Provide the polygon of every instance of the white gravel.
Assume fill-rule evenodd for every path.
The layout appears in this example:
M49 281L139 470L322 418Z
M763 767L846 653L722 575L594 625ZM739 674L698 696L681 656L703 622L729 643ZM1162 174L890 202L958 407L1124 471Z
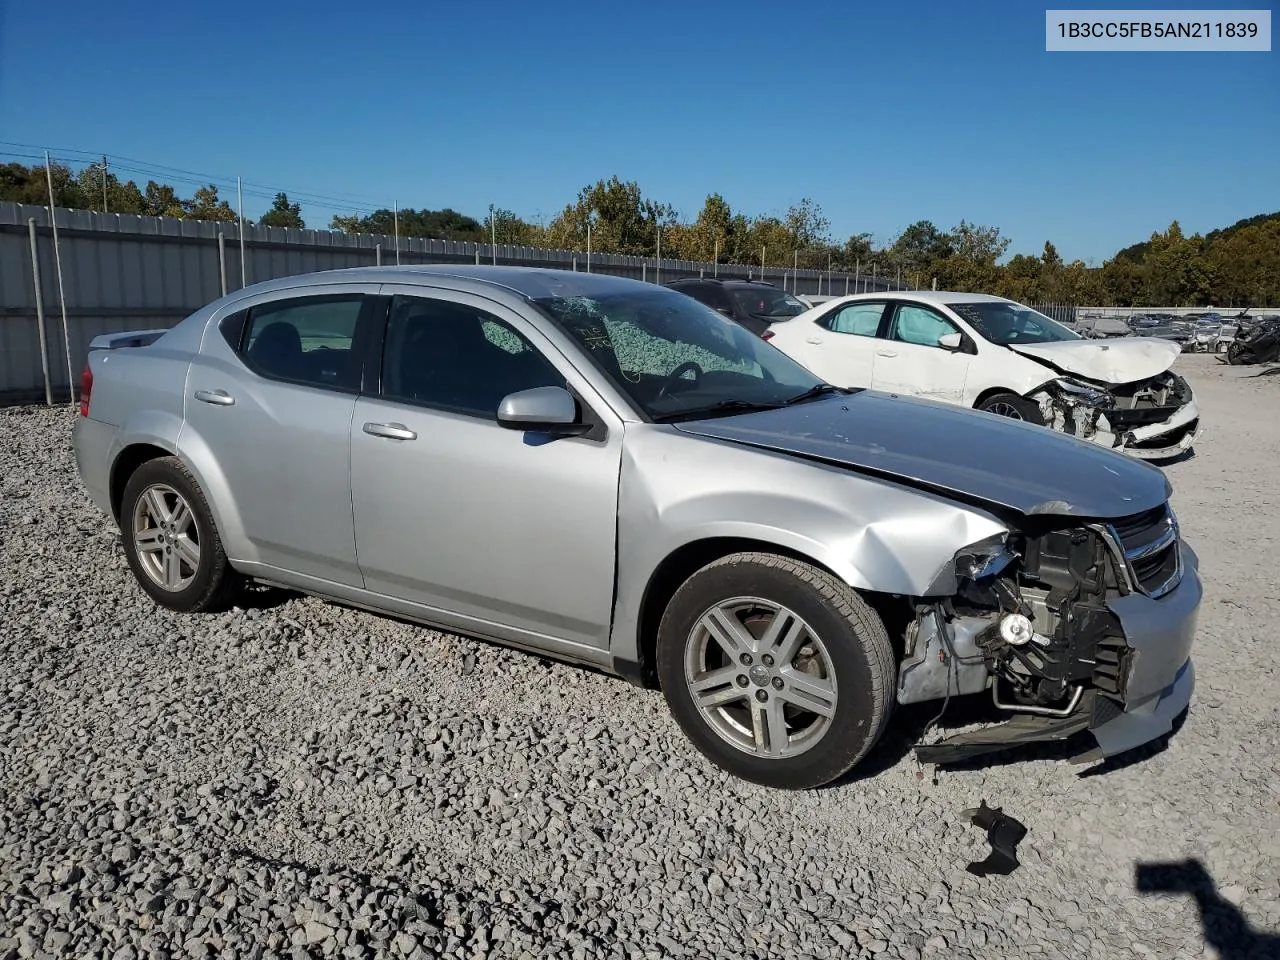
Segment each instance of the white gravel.
M777 792L733 780L708 765L680 735L659 694L635 689L620 680L299 597L268 593L257 608L193 618L157 610L131 580L113 528L80 491L68 443L73 414L66 407L0 409L0 960L16 957L703 957L1280 957L1280 866L1280 704L1276 628L1280 613L1280 378L1194 356L1179 362L1197 389L1209 429L1192 459L1169 466L1182 527L1200 554L1207 590L1197 647L1199 692L1185 725L1166 748L1083 779L1051 749L932 776L905 753L910 736L937 708L901 712L857 780L808 794ZM983 834L958 816L983 799L1023 820L1030 831L1020 850L1024 866L1009 877L974 878L963 869L987 850ZM1152 894L1136 889L1136 864L1198 860L1218 887Z

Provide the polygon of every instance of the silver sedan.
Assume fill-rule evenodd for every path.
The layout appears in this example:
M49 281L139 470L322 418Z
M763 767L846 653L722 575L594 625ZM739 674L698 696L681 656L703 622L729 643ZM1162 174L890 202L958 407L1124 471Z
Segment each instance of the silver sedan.
M1094 445L1004 418L871 391L834 388L706 306L676 291L627 279L540 269L435 266L356 269L280 279L246 288L204 307L172 328L99 337L90 346L73 446L88 495L121 526L126 556L141 588L164 607L193 613L224 609L253 580L610 670L637 683L660 687L682 729L707 758L739 777L778 787L809 788L840 777L873 749L897 704L988 696L1006 722L916 748L921 758L939 762L1088 730L1094 756L1115 754L1166 733L1192 696L1191 650L1201 591L1194 553L1181 539L1162 472Z

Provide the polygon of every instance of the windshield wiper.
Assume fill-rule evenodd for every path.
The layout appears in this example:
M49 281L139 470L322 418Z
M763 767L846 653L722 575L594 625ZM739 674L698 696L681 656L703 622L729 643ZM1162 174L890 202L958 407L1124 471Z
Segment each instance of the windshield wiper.
M819 383L805 391L784 401L782 405L790 405L803 402L835 392L848 393L853 391L827 383Z
M757 410L777 409L784 404L769 402L756 402L739 399L727 399L705 406L692 408L654 416L655 422L667 422L684 418L692 418L720 413L730 413Z

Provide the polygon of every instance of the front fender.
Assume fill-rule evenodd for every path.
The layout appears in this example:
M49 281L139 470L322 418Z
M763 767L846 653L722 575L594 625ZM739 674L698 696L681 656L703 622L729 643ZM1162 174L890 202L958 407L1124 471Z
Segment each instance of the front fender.
M751 541L798 554L819 563L855 589L909 595L955 589L949 566L957 550L1008 529L994 515L923 491L830 466L736 444L682 434L662 427L629 423L624 446L619 495L618 548L618 585L611 645L616 658L638 662L643 639L638 635L649 585L668 557L698 541L728 538Z

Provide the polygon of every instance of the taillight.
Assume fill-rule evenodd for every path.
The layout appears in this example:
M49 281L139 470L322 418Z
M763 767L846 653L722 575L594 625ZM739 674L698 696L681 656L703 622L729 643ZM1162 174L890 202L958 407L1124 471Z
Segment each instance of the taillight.
M93 374L87 361L80 379L80 401L79 412L81 416L88 417L93 381Z
M761 335L761 339L767 341L774 337L774 332L771 330L765 330Z

